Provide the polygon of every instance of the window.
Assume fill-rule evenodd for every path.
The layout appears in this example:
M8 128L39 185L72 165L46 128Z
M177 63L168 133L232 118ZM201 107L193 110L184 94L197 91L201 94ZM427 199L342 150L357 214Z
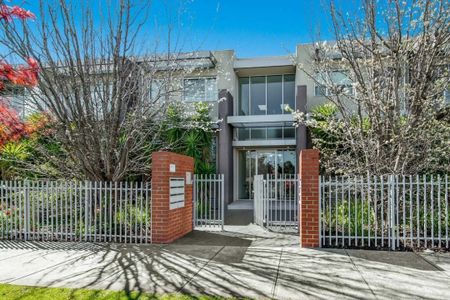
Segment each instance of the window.
M250 129L243 128L239 128L237 134L238 132L238 140L244 141L246 140L250 140Z
M155 101L163 97L164 93L164 81L161 79L152 79L150 83L149 92L150 99L151 101Z
M283 110L282 104L283 102L282 97L283 99L282 86L282 78L281 74L276 76L268 76L267 79L267 102L268 110L267 114L282 114Z
M283 128L281 127L276 127L274 128L267 128L267 139L282 139L283 137Z
M295 76L293 75L285 75L284 78L284 85L283 112L285 114L287 114L292 113L286 110L287 106L292 109L295 109Z
M295 110L295 75L288 74L286 75L254 76L255 77L243 77L239 79L239 98L237 111L238 115L262 115L285 114L290 112L286 110L287 106Z
M237 138L239 141L258 140L274 140L291 139L295 139L295 128L291 127L271 127L267 128L237 128Z
M250 92L249 94L250 89L249 78L240 78L239 81L239 87L240 85L239 94L239 108L238 115L248 115L250 114L249 109L249 98Z
M326 87L322 85L316 83L315 86L315 96L324 96L328 95L326 93Z
M27 108L29 104L27 98L30 96L25 87L20 86L6 85L5 89L0 92L0 99L6 100L8 104L12 109L16 110L20 117L25 117Z
M259 77L254 77L250 78L250 106L252 115L263 115L267 114L266 95L266 77L261 76Z
M267 138L267 130L264 128L255 128L251 129L251 139L254 140L266 140Z
M343 71L334 70L326 73L317 74L317 79L318 83L316 83L315 88L315 96L330 96L337 93L343 93L349 95L353 95L354 93L353 83L349 77L347 72ZM331 90L325 86L328 86L326 85L336 88L336 91Z
M448 87L444 92L444 100L445 104L450 104L450 87Z
M184 100L190 102L214 101L218 101L218 95L216 82L216 78L194 78L190 79L184 79Z

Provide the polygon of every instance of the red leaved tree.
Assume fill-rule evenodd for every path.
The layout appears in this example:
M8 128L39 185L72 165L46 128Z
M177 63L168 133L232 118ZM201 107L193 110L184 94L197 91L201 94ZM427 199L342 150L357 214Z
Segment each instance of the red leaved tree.
M33 58L28 58L27 61L28 65L15 68L6 62L0 57L0 91L5 88L5 83L9 82L13 84L29 86L33 86L37 84L38 72L39 68L36 62ZM34 19L35 15L31 12L17 6L13 6L13 7L5 5L1 0L0 2L0 21L11 22L15 18L22 20L30 19Z
M18 140L26 134L25 125L19 117L17 113L14 109L10 108L8 104L4 101L0 101L0 148L4 144L9 141L13 141Z
M15 67L5 61L0 56L0 92L5 89L5 85L8 84L26 86L33 86L37 85L39 67L33 58L27 58L27 65ZM0 98L0 146L11 140L18 140L27 133L26 126L20 118L15 110L9 107L9 104L4 100ZM21 20L32 19L36 17L31 12L17 6L7 6L0 0L0 21L9 22L16 18Z

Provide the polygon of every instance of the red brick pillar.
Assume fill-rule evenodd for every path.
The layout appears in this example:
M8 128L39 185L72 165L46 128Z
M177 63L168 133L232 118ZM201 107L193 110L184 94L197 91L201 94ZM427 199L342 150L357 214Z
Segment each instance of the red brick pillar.
M314 149L305 149L300 151L299 158L299 177L300 181L299 188L299 222L300 244L301 247L309 248L320 247L319 224L320 221L319 216L319 151Z
M152 154L152 243L169 243L185 235L193 230L193 211L192 207L193 203L192 185L194 166L194 159L191 157L169 152L156 152ZM182 188L181 186L184 181L184 204L182 201ZM172 204L170 203L171 195L171 178L173 187L172 192Z

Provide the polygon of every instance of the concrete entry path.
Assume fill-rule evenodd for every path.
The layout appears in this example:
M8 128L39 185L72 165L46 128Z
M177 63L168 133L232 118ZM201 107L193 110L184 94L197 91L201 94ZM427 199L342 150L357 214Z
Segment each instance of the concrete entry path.
M297 237L270 233L256 226L225 226L226 232L206 232L196 231L170 245L136 245L36 242L0 242L0 282L28 285L120 290L124 289L158 293L183 292L196 295L202 294L270 299L408 299L413 298L436 299L450 299L450 254L428 254L420 255L412 253L332 249L299 249Z

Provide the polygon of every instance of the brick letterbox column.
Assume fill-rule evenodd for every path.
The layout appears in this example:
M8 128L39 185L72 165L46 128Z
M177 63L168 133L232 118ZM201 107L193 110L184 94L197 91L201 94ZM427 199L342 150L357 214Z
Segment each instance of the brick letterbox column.
M300 181L299 188L299 222L300 244L301 247L309 248L320 247L319 224L319 151L314 149L305 149L300 151L299 158L299 177Z
M193 201L192 197L194 162L194 158L170 152L156 152L152 154L152 243L169 243L185 235L193 230L193 226L192 205ZM184 203L182 200L182 186L184 183ZM172 204L171 201L171 184L172 186Z

